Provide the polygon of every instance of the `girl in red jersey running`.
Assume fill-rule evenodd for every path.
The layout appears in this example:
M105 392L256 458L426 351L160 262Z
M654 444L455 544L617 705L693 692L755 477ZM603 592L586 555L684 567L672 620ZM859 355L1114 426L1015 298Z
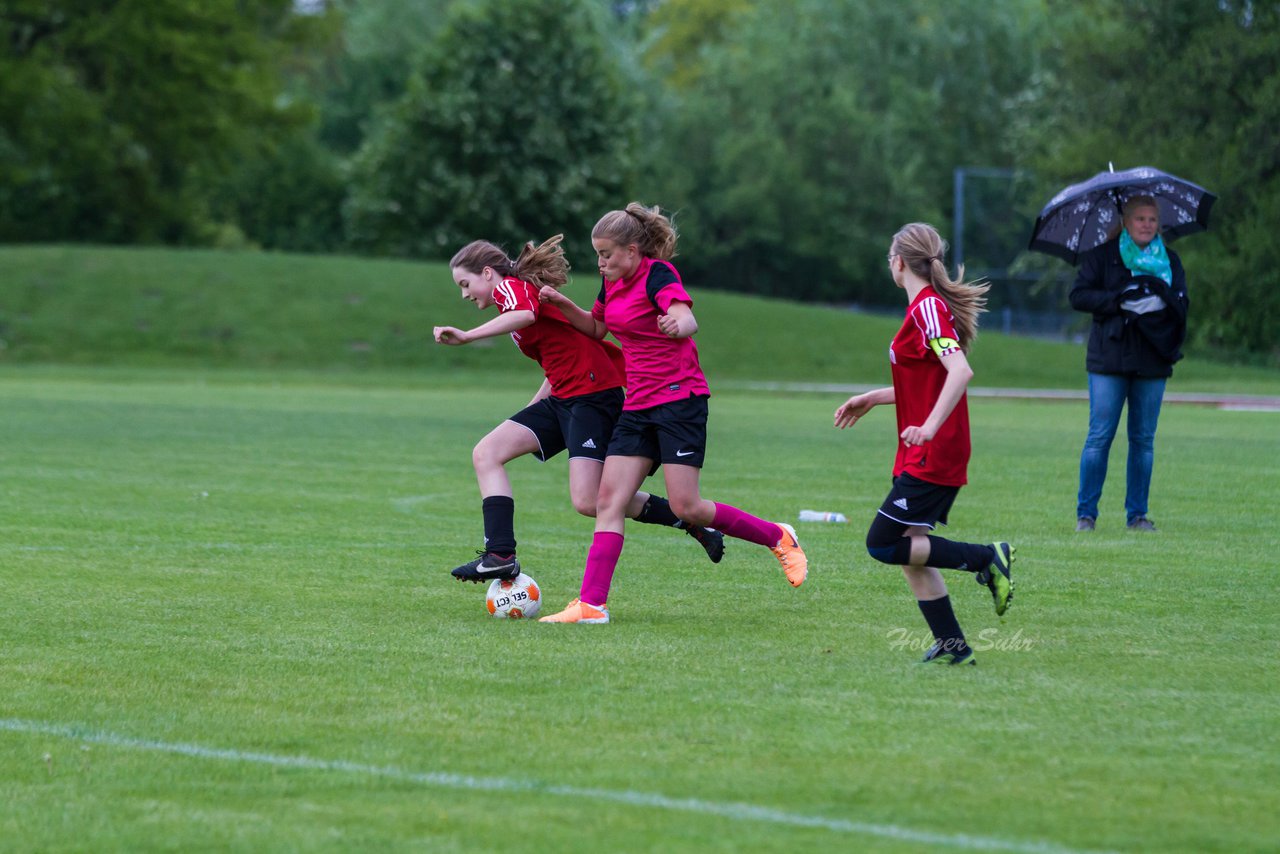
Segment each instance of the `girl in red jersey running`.
M870 556L886 564L900 564L936 641L922 661L955 665L976 663L955 617L939 567L970 571L992 591L997 615L1003 615L1014 592L1010 572L1015 549L1003 541L985 545L956 542L927 534L939 523L944 523L960 487L966 483L971 442L965 390L973 374L965 353L977 334L977 317L984 307L987 284L964 283L962 266L955 281L949 278L943 261L946 245L932 225L915 223L904 226L893 238L887 259L895 285L905 290L909 304L906 318L889 349L893 386L855 395L835 410L835 427L850 428L875 405L895 404L899 443L893 471L893 486L868 531L866 543Z
M566 283L568 267L558 235L536 246L530 241L514 262L492 242L475 241L462 248L450 262L451 273L464 298L483 310L496 304L499 316L469 331L447 326L434 327L434 340L445 345L458 345L509 333L520 350L542 366L546 378L528 406L495 428L475 446L472 457L482 497L485 543L477 558L451 571L458 580L477 582L498 578L514 578L520 573L514 530L514 499L505 463L529 453L544 461L566 449L569 453L569 486L574 508L581 514L594 517L605 449L622 407L624 378L619 349L581 334L572 327L558 309L538 302L539 287L557 288ZM682 528L701 544L714 563L723 555L723 535L680 521L662 497L636 491L625 504L625 515L642 522Z
M623 546L624 517L629 497L662 464L672 511L689 524L707 527L772 549L791 584L798 587L805 580L808 562L791 526L763 520L734 507L701 498L698 479L704 461L709 391L692 337L698 329L690 298L669 259L674 255L677 235L671 221L658 210L634 202L601 218L591 232L603 284L589 314L554 288L544 287L539 296L562 310L574 327L598 340L612 332L625 353L628 391L622 414L610 440L600 485L594 538L588 554L580 596L561 612L541 619L546 622L608 623L607 595Z

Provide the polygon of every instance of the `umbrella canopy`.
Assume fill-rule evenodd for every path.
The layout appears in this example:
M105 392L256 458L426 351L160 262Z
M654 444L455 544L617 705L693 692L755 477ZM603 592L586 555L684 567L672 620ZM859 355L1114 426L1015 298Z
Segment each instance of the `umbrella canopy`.
M1057 194L1043 209L1037 219L1029 245L1029 249L1059 257L1073 264L1077 263L1080 255L1104 243L1121 220L1121 207L1130 198L1140 195L1153 196L1158 203L1162 237L1167 240L1207 229L1209 212L1217 197L1200 186L1157 169L1143 166L1121 171L1102 172L1083 182L1069 186Z

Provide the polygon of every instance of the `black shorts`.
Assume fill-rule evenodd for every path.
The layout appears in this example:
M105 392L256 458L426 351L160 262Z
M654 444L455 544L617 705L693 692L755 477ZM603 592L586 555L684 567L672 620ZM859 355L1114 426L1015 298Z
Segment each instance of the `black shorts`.
M653 460L652 474L660 464L677 464L701 468L704 462L708 413L708 395L699 395L641 410L624 411L615 428L609 444L608 455L642 457Z
M621 387L569 398L545 397L507 419L528 428L538 441L539 449L533 455L544 462L567 448L571 459L583 457L603 462L616 423L624 400L624 393Z
M892 489L877 512L906 526L918 526L933 529L936 524L947 524L948 513L959 491L959 487L938 485L921 480L905 472L894 479Z

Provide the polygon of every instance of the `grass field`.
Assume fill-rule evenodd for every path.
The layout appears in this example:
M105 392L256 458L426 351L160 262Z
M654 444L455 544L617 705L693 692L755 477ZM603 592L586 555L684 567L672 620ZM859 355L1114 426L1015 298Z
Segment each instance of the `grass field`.
M918 666L924 626L899 573L872 563L861 546L866 524L887 489L893 430L887 410L844 433L829 426L836 398L727 391L714 397L704 494L783 521L805 507L845 511L852 524L798 526L813 567L803 588L790 589L767 551L735 540L717 567L680 533L633 525L615 584L608 627L553 626L488 619L481 587L454 583L446 572L478 548L480 521L468 450L478 436L527 400L533 385L477 394L458 380L199 371L0 368L0 849L18 851L920 851L1264 851L1280 839L1275 663L1280 656L1274 576L1277 415L1170 405L1161 421L1152 511L1159 534L1129 535L1122 526L1123 442L1118 442L1098 532L1073 534L1075 475L1085 404L974 400L975 460L949 529L956 538L1016 542L1018 595L1003 622L971 579L952 577L952 595L980 662L962 673ZM576 593L592 524L569 509L563 461L514 463L521 559L556 609Z

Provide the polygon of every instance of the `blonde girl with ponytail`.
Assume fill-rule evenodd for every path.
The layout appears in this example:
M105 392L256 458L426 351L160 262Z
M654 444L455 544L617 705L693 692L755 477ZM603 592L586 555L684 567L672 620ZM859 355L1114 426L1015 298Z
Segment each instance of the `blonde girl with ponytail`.
M544 623L606 624L610 620L607 600L623 548L625 499L661 466L672 509L688 524L706 527L771 550L789 584L798 588L807 578L808 560L791 526L756 517L736 507L708 500L700 494L700 474L706 451L709 390L692 336L698 331L692 300L671 260L676 254L677 233L672 220L659 209L634 202L601 217L591 232L602 284L592 309L587 312L553 288L543 288L542 297L561 308L575 328L597 340L611 333L625 354L628 379L627 400L609 446L600 487L599 509L579 594L563 611L541 618Z
M997 615L1004 615L1014 592L1011 571L1015 550L1007 541L986 545L948 540L931 534L937 524L946 524L949 511L962 485L967 484L970 438L966 391L973 374L966 355L977 335L979 315L984 311L988 283L964 281L962 266L951 279L945 264L946 244L933 226L914 222L896 232L886 259L893 283L905 292L908 304L905 320L889 350L892 385L851 397L835 410L834 423L839 430L853 426L877 405L895 405L899 441L893 469L893 487L874 518L866 536L867 552L877 561L901 567L935 641L922 662L963 666L976 663L953 610L940 569L967 571L991 591Z

